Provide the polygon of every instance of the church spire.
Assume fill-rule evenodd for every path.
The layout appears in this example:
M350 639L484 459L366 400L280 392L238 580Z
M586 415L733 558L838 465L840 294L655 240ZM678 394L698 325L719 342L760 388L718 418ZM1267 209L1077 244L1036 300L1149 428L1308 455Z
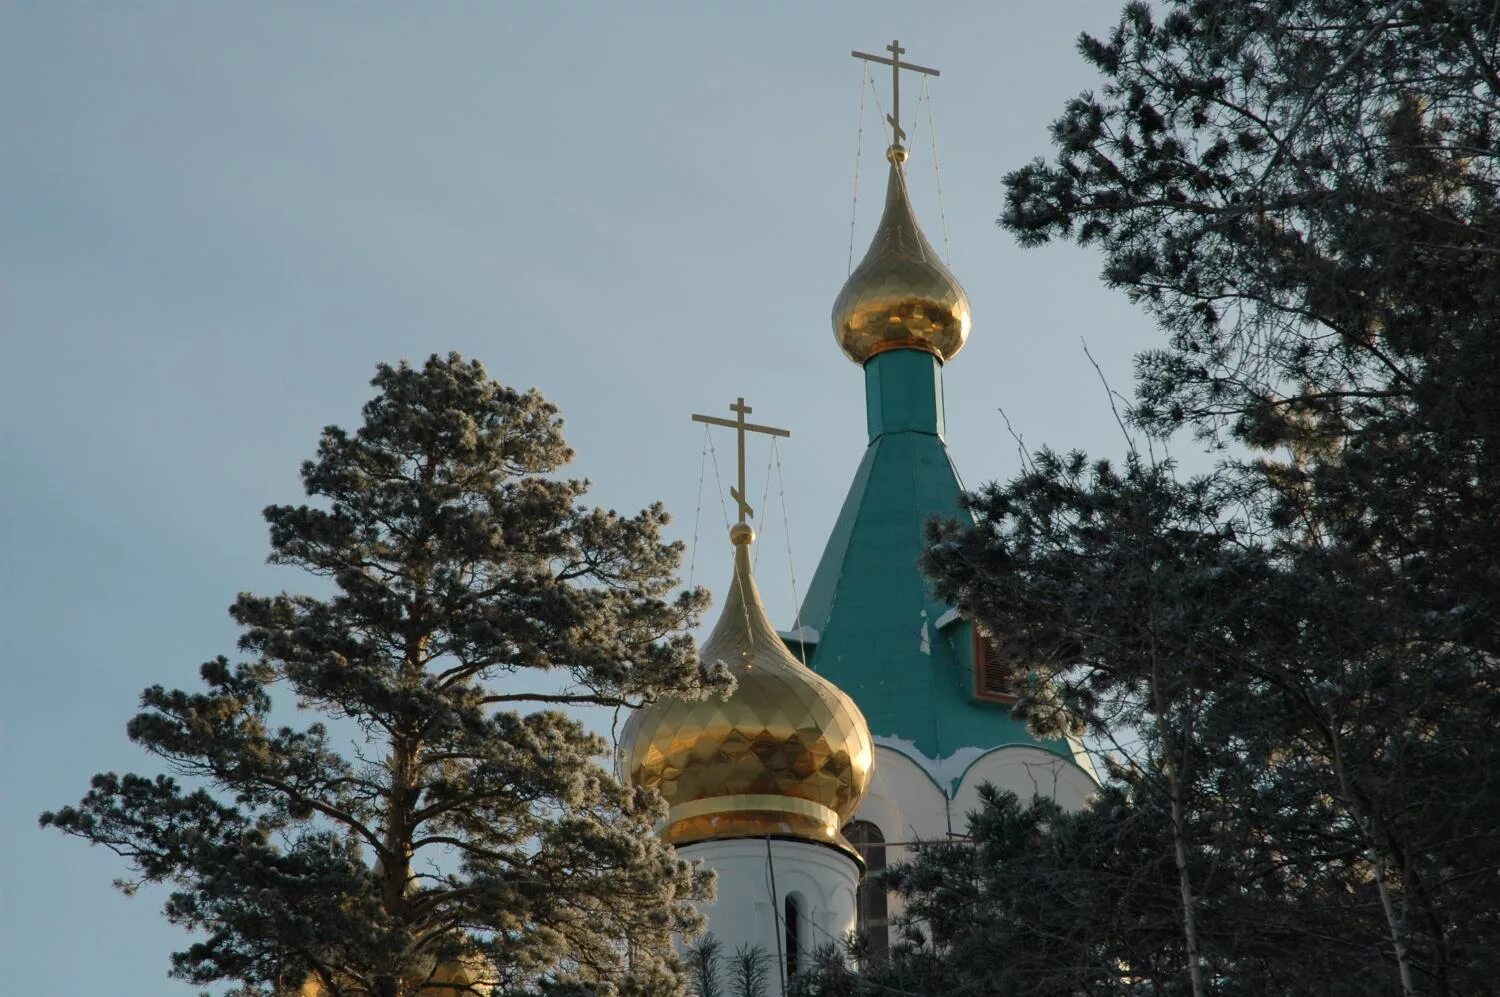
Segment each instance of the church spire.
M893 112L887 118L894 139L886 154L890 167L884 212L866 256L850 275L835 302L832 317L834 333L843 351L860 365L877 355L890 350L911 349L929 352L945 363L963 347L971 325L968 297L923 234L911 208L904 169L908 154L900 121L900 71L904 69L936 77L939 71L900 61L905 50L895 40L887 48L892 54L891 59L854 51L854 57L892 66Z
M984 664L987 650L971 624L935 597L917 567L925 550L924 524L933 518L969 517L961 502L964 488L944 444L943 367L963 346L970 330L970 306L965 292L925 238L912 211L904 167L908 156L898 112L888 117L892 138L886 205L866 256L850 275L833 306L833 330L844 352L863 367L869 443L808 589L799 618L812 637L801 642L813 669L847 691L858 703L880 743L929 762L973 755L1005 744L1034 746L1071 760L1073 748L1063 740L1037 740L991 691ZM902 71L936 73L904 62L899 44L891 43L889 59L855 52L856 57L891 66L896 88ZM943 790L957 792L957 779Z

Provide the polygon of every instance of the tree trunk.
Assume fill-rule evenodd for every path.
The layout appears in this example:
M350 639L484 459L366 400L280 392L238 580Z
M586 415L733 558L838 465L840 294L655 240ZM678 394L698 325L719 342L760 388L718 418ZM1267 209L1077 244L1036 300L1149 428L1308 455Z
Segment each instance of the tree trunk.
M1193 997L1204 997L1201 962L1194 906L1195 898L1191 882L1183 803L1183 784L1186 774L1185 762L1192 729L1190 714L1184 727L1182 753L1184 764L1179 768L1162 724L1167 706L1163 693L1159 650L1154 643L1154 605L1152 611L1153 638L1151 647L1152 689L1162 746L1164 774L1168 783L1174 846L1174 858L1179 885L1188 974Z
M1201 959L1194 906L1195 898L1189 871L1189 861L1182 796L1182 784L1177 774L1177 767L1171 759L1170 748L1164 745L1164 767L1168 785L1172 818L1175 864L1179 882L1188 973L1193 997L1204 997L1201 967Z
M1344 763L1336 721L1330 718L1327 727L1333 752L1333 759L1341 791L1375 861L1376 883L1382 909L1388 925L1402 989L1403 997L1417 997L1409 957L1409 939L1403 920L1399 917L1385 881L1387 857L1374 832L1373 821L1360 805L1358 796L1350 782Z

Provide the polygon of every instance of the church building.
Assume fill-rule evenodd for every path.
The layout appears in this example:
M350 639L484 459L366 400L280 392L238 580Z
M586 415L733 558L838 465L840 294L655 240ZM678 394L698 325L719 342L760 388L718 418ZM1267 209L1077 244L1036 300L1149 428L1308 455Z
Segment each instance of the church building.
M711 931L731 954L738 946L757 945L778 963L768 975L777 995L814 950L858 930L872 960L883 958L889 944L890 899L865 884L869 875L902 858L914 843L960 838L984 782L1026 798L1039 794L1076 809L1096 790L1097 777L1080 743L1036 738L1011 713L1010 663L1000 659L975 625L935 598L918 568L928 519L959 516L962 484L944 443L943 368L959 354L970 333L969 298L922 233L909 202L905 166L908 156L899 122L899 72L935 72L900 61L903 50L893 42L890 58L854 54L892 67L894 97L885 206L870 247L834 300L834 340L863 373L868 442L804 600L798 630L779 633L767 618L753 577L748 505L730 534L736 560L717 623L700 651L705 664L725 664L739 681L727 700L661 701L631 715L620 743L627 778L660 791L671 809L660 831L687 858L701 860L718 874L717 899L705 907ZM743 433L770 429L745 423L742 402L736 421L696 418L738 427L742 443L737 499L744 495Z

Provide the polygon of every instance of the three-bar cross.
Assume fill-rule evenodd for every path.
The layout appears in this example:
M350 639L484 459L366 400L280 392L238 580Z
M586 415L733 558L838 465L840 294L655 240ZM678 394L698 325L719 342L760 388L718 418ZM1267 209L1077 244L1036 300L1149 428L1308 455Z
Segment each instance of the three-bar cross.
M886 117L893 129L894 143L900 146L906 134L900 125L899 71L903 69L935 77L941 75L938 70L900 61L900 57L906 50L900 46L897 39L885 48L891 53L891 59L854 50L851 56L867 61L891 66L893 94L892 102L893 112Z
M738 469L737 486L731 487L730 494L738 504L740 522L747 524L753 515L753 510L746 500L746 432L756 432L778 437L790 437L788 430L759 425L746 422L744 417L753 410L744 404L744 400L742 396L728 408L737 414L735 420L696 414L691 415L693 421L737 429Z

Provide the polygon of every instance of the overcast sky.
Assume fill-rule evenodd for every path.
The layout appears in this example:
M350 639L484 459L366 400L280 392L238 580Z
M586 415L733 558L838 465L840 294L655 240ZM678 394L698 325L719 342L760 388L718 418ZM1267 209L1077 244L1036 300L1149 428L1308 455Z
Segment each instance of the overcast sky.
M847 272L863 67L847 54L901 38L909 59L943 70L929 88L941 163L942 215L925 105L915 123L910 177L918 212L935 245L948 233L952 268L969 291L976 320L969 347L946 369L949 445L970 486L1014 474L1018 458L999 409L1028 443L1118 456L1125 448L1081 339L1117 389L1130 392L1132 354L1154 342L1150 322L1098 281L1099 258L1068 246L1022 252L996 225L1004 173L1048 151L1047 124L1093 78L1072 47L1081 30L1106 31L1117 11L1113 0L1036 3L533 4L71 4L0 2L0 635L0 960L14 994L191 995L193 988L165 979L168 953L187 939L159 918L160 894L125 899L108 885L127 870L112 855L35 827L37 812L77 801L96 770L156 770L123 735L143 686L193 686L199 661L232 650L236 634L224 610L237 592L302 588L296 571L267 567L262 506L300 499L297 469L326 423L356 424L375 363L458 349L512 386L535 386L561 407L595 502L626 511L662 499L682 540L693 537L704 429L687 418L746 396L758 420L793 430L781 445L792 559L773 480L759 576L777 623L791 626L793 577L804 591L865 443L861 373L834 345L828 310ZM885 168L875 99L866 91L854 259L878 218ZM729 550L710 468L694 565L695 580L722 589ZM766 441L750 457L752 496L765 489ZM902 99L910 121L918 106L914 83Z

